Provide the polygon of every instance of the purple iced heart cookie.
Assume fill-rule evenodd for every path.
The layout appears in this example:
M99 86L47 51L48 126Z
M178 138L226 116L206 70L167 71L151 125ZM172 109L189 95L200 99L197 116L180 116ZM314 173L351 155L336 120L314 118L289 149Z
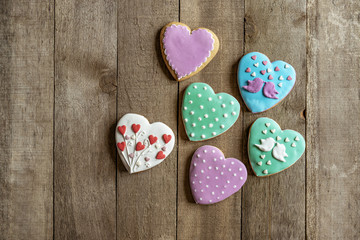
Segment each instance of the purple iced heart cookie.
M179 81L185 80L198 72L208 64L217 53L219 46L219 42L217 37L211 30L204 28L199 28L192 31L187 25L179 22L171 22L162 28L160 39L162 54L168 68L175 79Z
M244 184L247 178L247 171L245 165L237 159L233 158L225 158L221 150L215 147L209 145L205 145L196 150L192 158L190 169L190 184L193 197L196 203L201 204L211 204L222 201L238 191Z

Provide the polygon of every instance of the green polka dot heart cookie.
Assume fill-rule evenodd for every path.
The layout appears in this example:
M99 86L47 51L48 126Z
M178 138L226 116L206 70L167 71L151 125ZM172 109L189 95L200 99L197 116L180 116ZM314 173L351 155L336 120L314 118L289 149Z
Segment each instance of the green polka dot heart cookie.
M202 83L193 83L188 86L184 94L182 109L182 115L185 128L188 138L192 141L201 141L216 137L226 131L235 123L239 116L240 110L240 103L232 96L225 93L221 93L215 94L212 88L208 84Z
M281 172L291 166L301 157L305 150L305 140L301 134L292 130L281 130L280 126L273 120L269 118L259 118L252 124L249 135L248 147L248 151L250 163L255 174L259 177L264 177Z

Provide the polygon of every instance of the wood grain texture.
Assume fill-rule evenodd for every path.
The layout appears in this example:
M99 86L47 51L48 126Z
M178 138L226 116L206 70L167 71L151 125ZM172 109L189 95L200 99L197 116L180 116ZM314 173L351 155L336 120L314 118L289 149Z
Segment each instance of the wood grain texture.
M53 151L53 65L53 23L54 19L53 4L46 1L0 1L0 8L0 142L0 239L51 239L53 225L52 221L53 185L53 163L52 159Z
M297 78L295 86L289 95L275 107L263 113L255 114L246 111L244 115L244 130L249 131L249 126L259 117L269 117L275 120L284 129L294 129L305 136L305 121L301 117L300 113L305 109L306 83L306 1L245 1L245 8L246 25L245 32L245 52L258 51L267 55L271 61L282 60L291 64L296 70ZM265 179L257 178L252 172L244 188L242 234L243 239L262 239L266 238L279 239L305 239L305 159L303 155L295 165L283 172ZM248 158L245 150L244 161L248 164ZM252 168L248 165L248 169Z
M360 113L360 26L360 1L334 1L330 4L323 1L308 1L308 55L307 136L307 235L307 239L360 239L360 213L359 209L360 205L360 170L359 166L360 154L359 146L360 125L359 121Z
M56 1L55 61L56 65L55 80L55 147L54 151L55 179L54 185L55 197L55 239L116 239L116 166L114 145L114 126L116 119L116 87L111 88L111 83L116 84L116 47L117 38L116 27L116 2L112 0L95 1Z
M151 122L163 122L171 128L177 137L177 109L178 85L166 68L161 55L160 46L160 29L169 22L178 20L178 3L174 1L159 1L155 0L147 1L134 0L136 1L118 1L118 8L118 119L127 113L137 113L143 115ZM136 174L129 174L118 157L118 209L117 214L118 224L117 239L175 239L176 233L176 199L177 195L176 188L177 175L176 171L177 149L176 146L164 162L152 169Z
M213 139L200 142L191 142L187 139L179 110L179 139L178 178L178 239L239 239L241 234L241 190L229 198L219 203L212 205L196 205L192 197L189 182L189 168L192 155L197 148L205 144L215 146L222 150L226 157L240 158L242 151L241 147L244 143L242 136L242 115L229 131ZM220 42L220 48L218 53L210 63L199 73L191 78L180 83L180 89L179 100L181 105L184 91L189 84L193 82L203 82L209 84L213 88L216 93L223 92L228 93L240 100L239 92L237 88L236 74L238 61L243 52L243 2L233 1L205 1L199 0L193 1L181 0L180 5L180 21L190 26L192 29L200 27L208 28L217 34Z

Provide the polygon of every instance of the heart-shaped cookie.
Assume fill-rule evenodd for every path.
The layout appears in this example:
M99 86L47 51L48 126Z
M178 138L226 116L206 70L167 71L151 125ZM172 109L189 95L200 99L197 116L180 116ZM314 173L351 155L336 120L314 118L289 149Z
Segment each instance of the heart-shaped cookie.
M197 141L206 140L218 136L226 131L235 123L239 116L240 112L240 103L232 96L225 93L221 93L215 94L212 88L208 84L202 83L194 83L189 85L185 91L182 106L182 115L186 133L191 141Z
M264 54L257 52L251 52L242 57L239 64L238 71L238 83L242 97L246 105L251 112L256 113L265 111L273 107L286 97L294 86L296 79L296 74L294 68L288 63L281 61L270 62L269 58Z
M140 115L130 113L123 116L118 122L115 135L118 152L124 165L129 172L132 173L143 171L153 167L161 163L172 151L175 143L175 137L173 131L168 126L161 122L157 122L150 124L146 118Z
M248 148L249 159L254 173L259 177L265 177L283 171L292 165L301 157L305 150L305 140L301 134L292 130L281 130L280 126L273 120L269 118L259 118L252 124L249 135Z
M194 154L191 162L189 179L193 197L196 203L201 204L211 204L222 201L238 191L239 191L247 179L247 171L245 165L240 161L234 158L225 158L221 150L212 146L206 145L197 149Z
M160 36L160 40L162 55L167 66L174 78L179 81L185 80L202 70L212 59L216 54L219 48L219 41L216 35L211 30L204 28L198 28L192 31L187 25L179 22L172 22L163 27Z

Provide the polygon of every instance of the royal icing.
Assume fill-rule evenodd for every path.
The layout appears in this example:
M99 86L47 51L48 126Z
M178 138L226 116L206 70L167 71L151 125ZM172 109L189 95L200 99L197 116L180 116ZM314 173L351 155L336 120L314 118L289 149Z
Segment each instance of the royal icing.
M191 31L189 27L181 23L172 23L165 26L162 32L162 47L164 59L168 64L168 66L173 73L175 73L177 80L182 80L186 77L189 77L200 68L205 66L217 52L218 48L218 42L217 38L213 32L205 28L201 28Z
M280 126L272 119L263 117L265 118L259 118L251 125L248 143L248 151L250 163L255 174L260 177L268 176L284 170L292 165L301 157L305 150L305 140L301 134L292 130L281 130ZM275 131L265 131L270 128Z
M132 173L143 171L153 167L162 162L171 152L175 143L175 137L173 131L168 126L161 122L157 122L150 124L146 118L140 115L130 113L123 116L119 121L116 128L115 139L116 137L117 148L119 155L124 165L129 172Z
M212 88L208 84L202 83L194 83L189 85L185 91L183 102L182 115L184 122L186 133L191 141L199 141L209 139L218 136L226 131L235 123L239 116L240 110L240 103L232 96L225 93L221 93L215 94Z
M258 52L252 52L245 55L240 61L238 71L238 81L241 95L246 105L252 113L256 113L265 111L277 104L287 96L295 84L296 76L295 70L291 65L281 61L276 61L271 63L267 56ZM252 67L259 62L266 62L266 65L262 64L258 65L258 67ZM284 80L284 75L286 80Z
M247 179L247 171L245 165L240 161L234 158L225 158L223 153L216 147L205 145L196 150L192 158L189 174L190 185L193 197L196 203L201 204L211 204L222 201L238 191L239 191Z

